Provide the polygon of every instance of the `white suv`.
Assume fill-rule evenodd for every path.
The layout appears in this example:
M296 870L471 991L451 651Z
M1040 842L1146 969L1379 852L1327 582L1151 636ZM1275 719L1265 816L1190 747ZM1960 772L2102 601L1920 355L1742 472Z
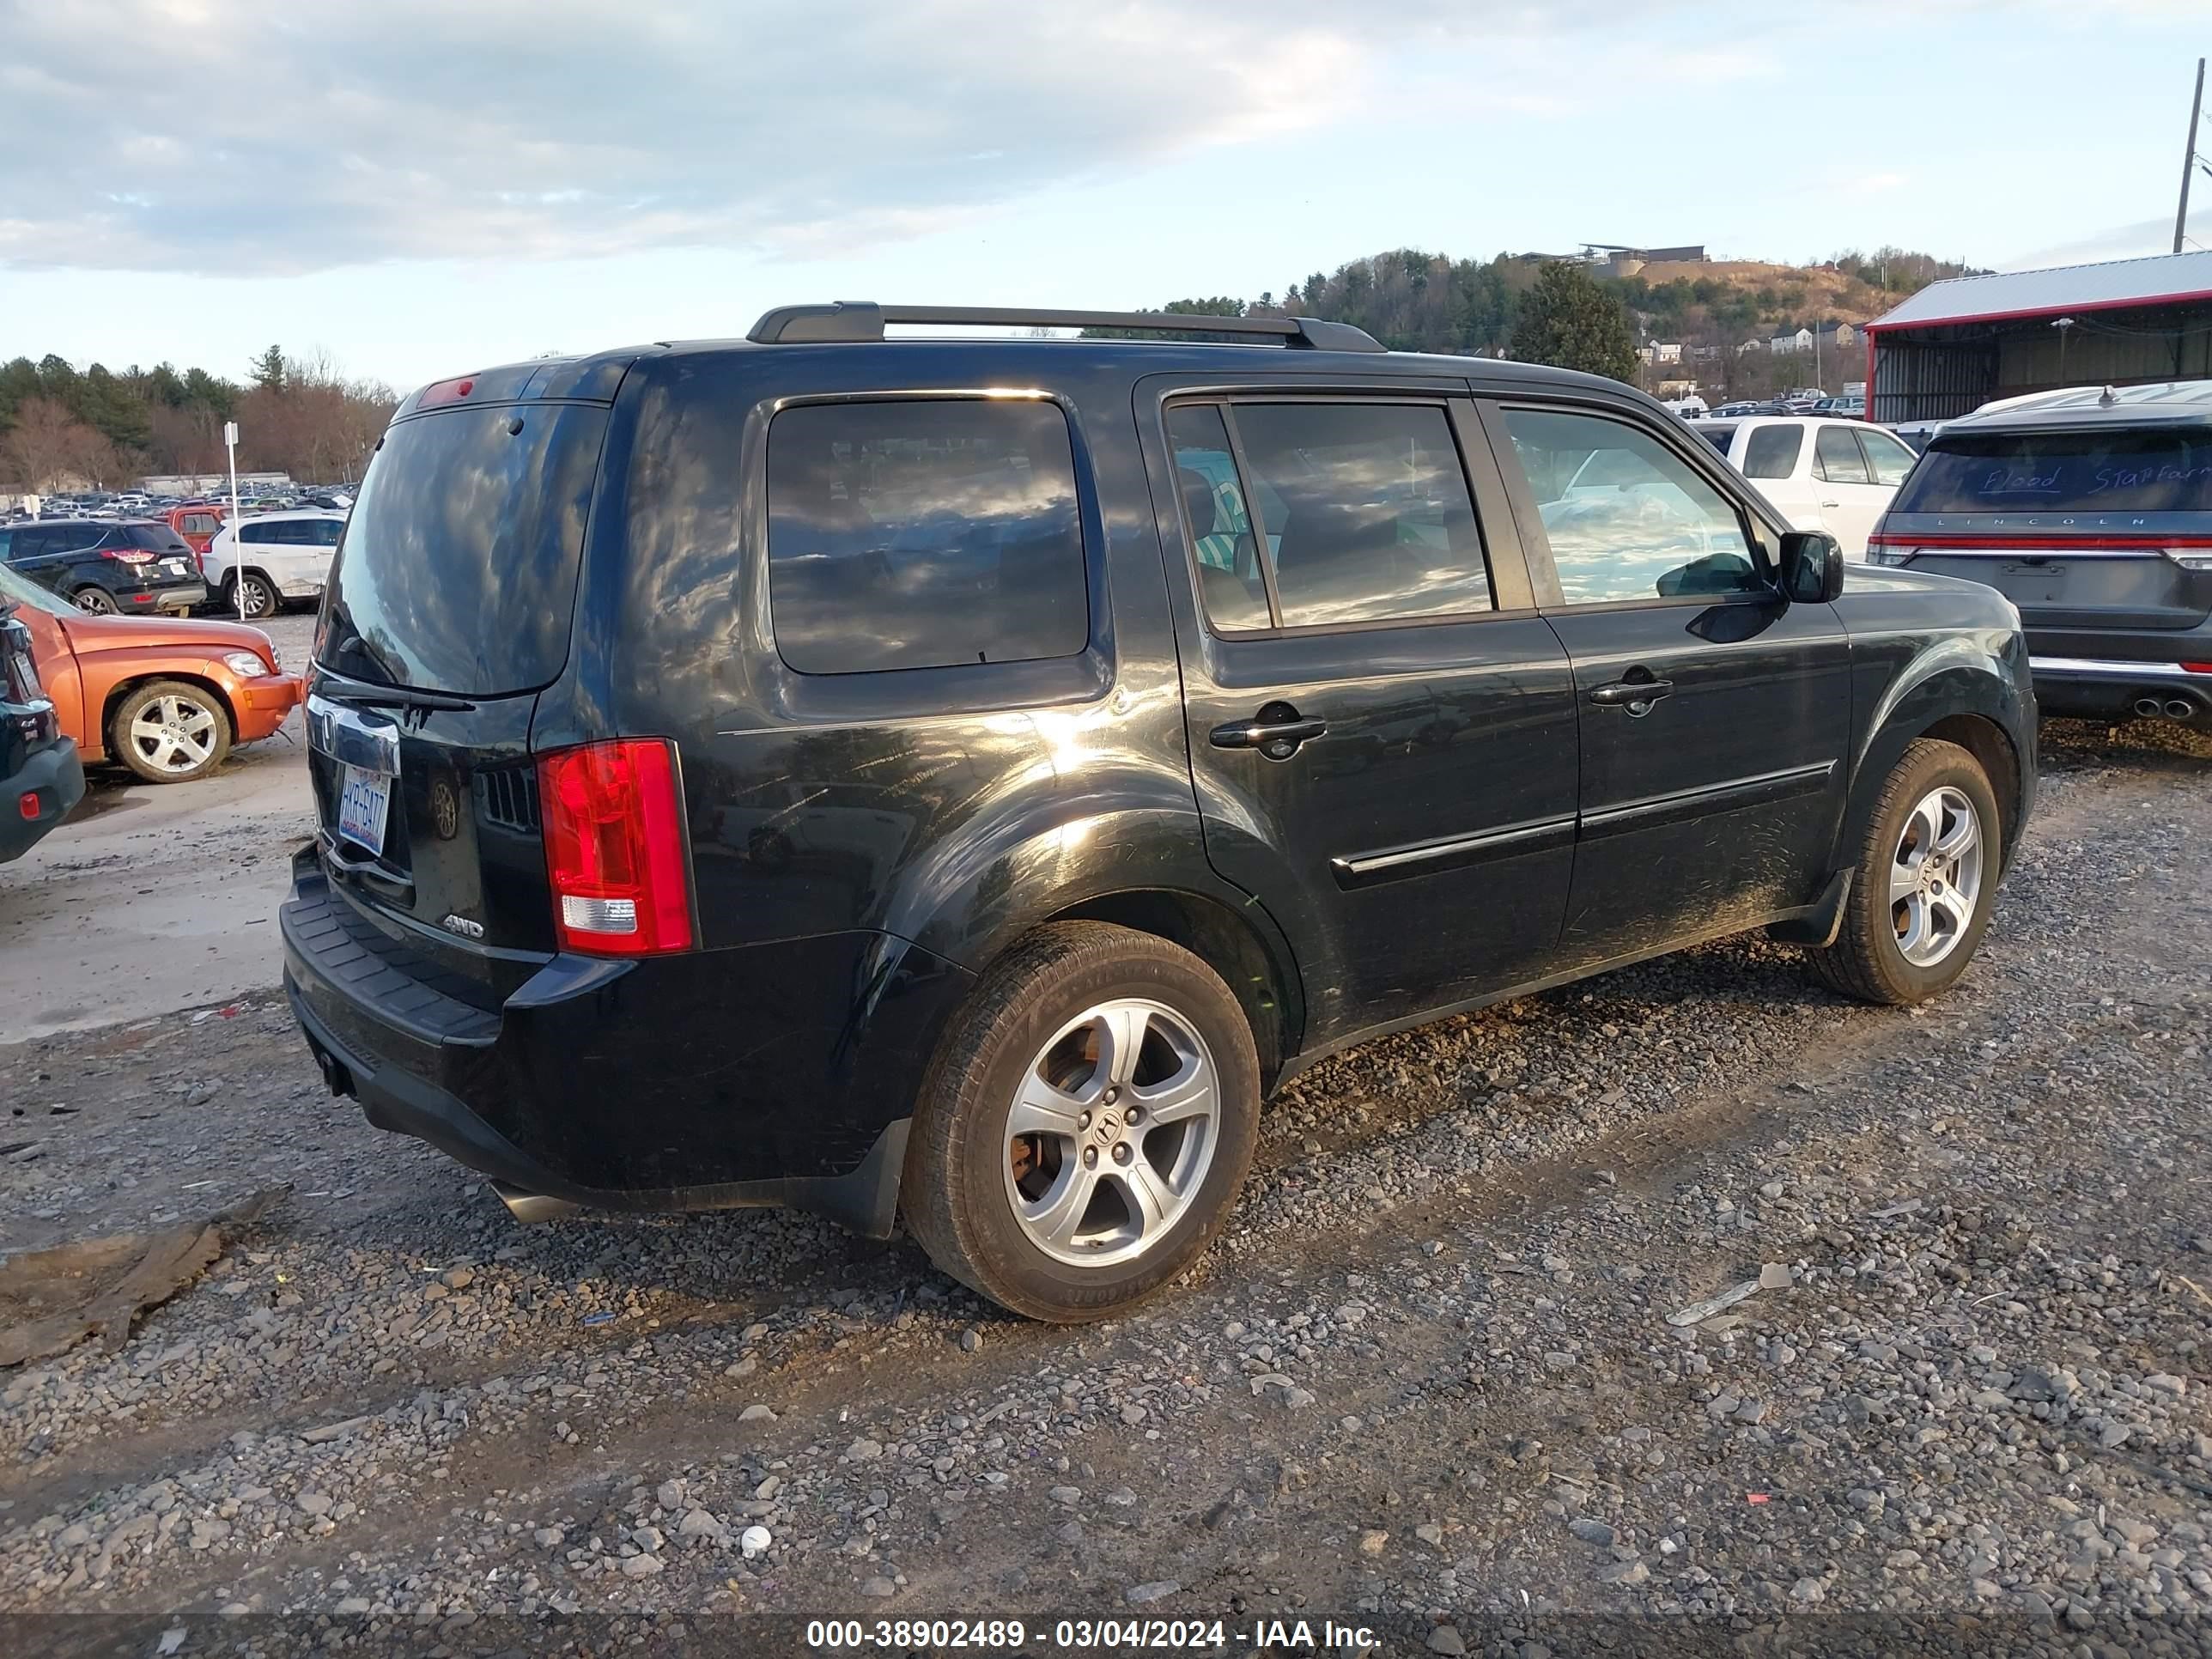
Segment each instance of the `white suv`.
M1798 530L1824 530L1841 542L1848 559L1864 561L1868 537L1917 458L1911 448L1887 430L1861 421L1799 416L1760 416L1688 422L1759 489Z
M251 620L273 616L285 600L318 600L328 579L333 556L346 520L345 514L318 509L256 514L222 526L202 557L202 568L214 603L236 615L241 598L233 584L237 566L244 565L244 615Z

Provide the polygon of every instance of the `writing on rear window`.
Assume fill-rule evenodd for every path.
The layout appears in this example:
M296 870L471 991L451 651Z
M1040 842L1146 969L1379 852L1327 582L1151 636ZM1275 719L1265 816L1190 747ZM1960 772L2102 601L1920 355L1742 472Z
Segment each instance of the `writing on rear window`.
M2110 433L1949 434L1936 439L1899 494L1896 511L1919 514L2072 511L2130 514L2212 511L2212 434L2121 430Z
M1090 638L1088 594L1071 436L1062 410L1047 400L1007 398L892 400L793 407L776 416L769 432L767 478L771 622L780 654L801 673L833 674L1031 660L1079 654Z

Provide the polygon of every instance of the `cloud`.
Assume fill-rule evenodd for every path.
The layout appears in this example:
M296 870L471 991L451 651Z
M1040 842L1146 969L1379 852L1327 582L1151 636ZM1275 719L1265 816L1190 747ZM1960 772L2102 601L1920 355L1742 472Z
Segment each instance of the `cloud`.
M0 0L0 261L21 267L71 266L275 275L396 258L537 259L669 246L726 246L759 253L812 252L952 226L979 207L1098 172L1316 126L1364 105L1383 57L1461 33L1486 15L1481 3L1411 0L1356 15L1322 0L1285 0L1267 9L1178 0L920 0L702 6L677 0L380 0L365 7L220 0ZM118 42L132 64L159 66L158 76L118 76Z
M1998 270L2031 270L2057 265L2088 263L2169 253L2172 249L2173 219L2170 216L2107 228L2078 239L2023 252L1996 262Z
M1364 120L1609 119L1628 143L1650 98L1753 88L1797 58L1799 43L1888 16L1873 0L1843 0L1780 28L1759 0L1405 0L1365 8L1314 0L0 0L0 266L270 276L407 260L460 258L478 268L678 246L769 258L817 258L962 227L1007 203L1203 153ZM1176 188L1218 194L1224 223L1234 219L1249 150L1185 171ZM2111 0L2098 11L2159 15L2165 0ZM1937 12L1977 12L1984 0L1929 0ZM2033 0L2045 16L2088 0Z

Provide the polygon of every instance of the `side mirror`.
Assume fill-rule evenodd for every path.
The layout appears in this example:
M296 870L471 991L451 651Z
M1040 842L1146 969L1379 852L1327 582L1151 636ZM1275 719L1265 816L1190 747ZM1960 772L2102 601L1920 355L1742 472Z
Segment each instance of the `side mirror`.
M1839 598L1844 589L1844 560L1841 546L1835 538L1824 532L1791 532L1782 536L1780 551L1780 583L1784 594L1794 602L1829 603Z

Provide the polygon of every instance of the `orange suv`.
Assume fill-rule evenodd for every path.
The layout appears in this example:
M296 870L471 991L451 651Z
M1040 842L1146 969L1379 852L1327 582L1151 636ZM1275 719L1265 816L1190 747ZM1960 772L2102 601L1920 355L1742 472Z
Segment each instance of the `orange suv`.
M0 565L0 604L15 603L16 619L29 629L37 672L57 712L62 733L74 739L85 764L112 760L151 782L177 782L201 777L218 765L234 744L270 737L304 695L301 677L281 672L274 644L259 630L231 623L167 617L112 617L89 614Z

